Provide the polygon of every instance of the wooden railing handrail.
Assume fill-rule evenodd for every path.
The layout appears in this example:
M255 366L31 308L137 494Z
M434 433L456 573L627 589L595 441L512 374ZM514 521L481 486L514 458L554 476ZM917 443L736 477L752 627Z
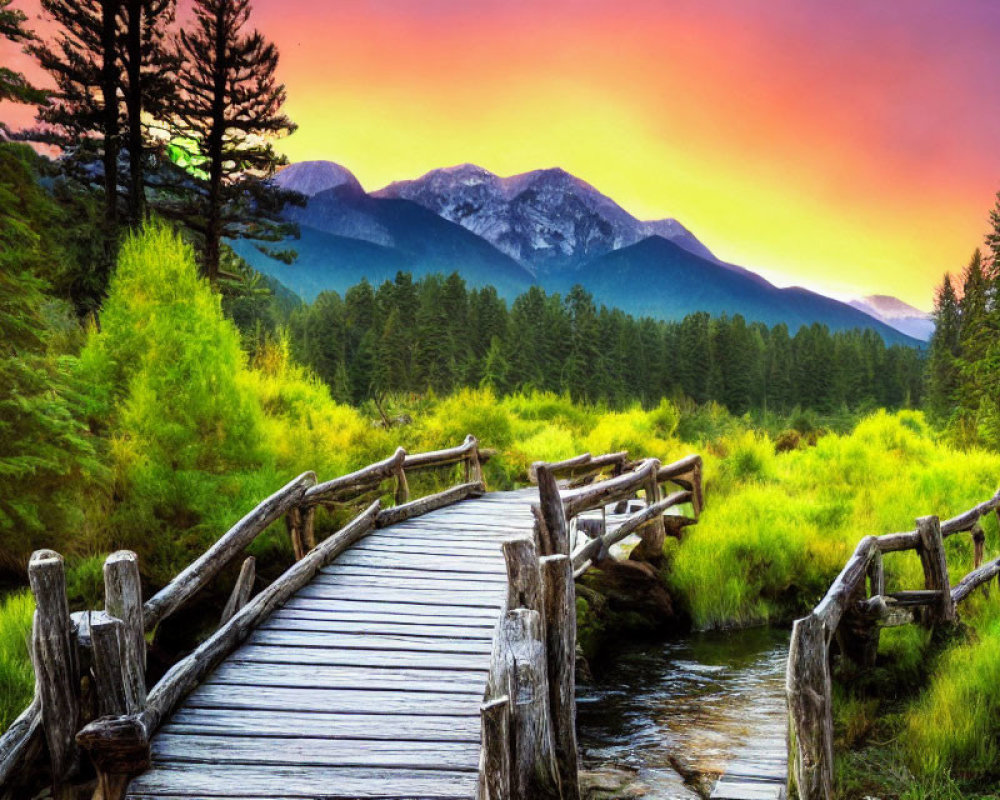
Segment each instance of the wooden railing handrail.
M206 585L268 527L298 505L306 491L315 484L316 478L314 472L305 472L263 501L237 523L205 552L144 604L143 614L145 628L148 632Z
M485 493L481 464L496 453L482 448L471 434L457 447L409 456L401 447L391 457L319 485L313 472L304 472L255 507L143 605L136 554L124 550L112 555L104 564L106 610L68 615L62 557L52 551L38 551L28 566L38 609L32 646L45 649L44 658L36 660L36 698L0 739L0 784L29 760L55 753L52 772L56 790L67 776L75 753L74 736L89 753L103 780L144 770L149 737L186 692L248 635L249 630L313 576L318 568L368 532ZM215 633L187 657L175 664L147 695L145 684L146 644L143 635L179 609L237 559L258 536L283 516L288 525L297 562L281 576L251 599L256 574L254 558L246 558ZM378 500L338 532L317 544L312 530L316 506L359 499L371 492L380 492L382 481L393 478L397 481L394 506L382 510ZM410 500L406 472L440 467L465 463L464 482L416 500ZM93 672L101 707L119 715L100 719L80 732L75 730L80 709L79 684L84 666ZM113 783L100 783L117 798L126 785L117 777ZM84 648L90 654L81 659L77 650ZM39 632L38 619L47 621Z
M1000 520L1000 490L993 497L942 523L934 516L918 518L916 530L862 538L822 599L808 615L794 622L786 678L790 725L790 784L802 800L829 800L833 795L833 752L832 695L828 648L836 635L843 655L865 667L873 667L877 656L879 632L881 627L917 623L927 626L955 622L957 606L975 590L1000 574L1000 558L982 565L984 536L979 521L988 513L995 510ZM916 550L923 566L925 588L886 593L882 557L884 553ZM949 583L944 537L961 532L972 532L974 545L974 569L952 587ZM866 590L866 581L870 583L870 594Z
M561 494L567 520L586 511L601 508L608 504L633 497L637 491L645 488L656 475L660 465L657 459L644 459L636 469L627 473L577 489L567 491Z

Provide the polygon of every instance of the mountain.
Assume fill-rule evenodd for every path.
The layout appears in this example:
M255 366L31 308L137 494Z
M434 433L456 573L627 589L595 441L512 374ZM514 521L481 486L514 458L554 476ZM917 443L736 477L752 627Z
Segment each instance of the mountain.
M265 255L249 242L233 242L234 249L258 271L276 278L310 302L324 287L342 292L365 277L374 283L393 278L397 270L411 272L416 279L427 274L459 272L471 287L495 286L501 296L511 300L534 283L534 276L518 263L475 234L408 200L375 198L367 195L355 181L345 180L334 187L314 193L304 207L288 206L284 215L301 228L301 238L286 243L299 254L294 264L286 265ZM313 175L303 174L284 186L304 185Z
M474 232L523 265L530 268L540 277L635 243L651 235L659 235L708 260L715 260L713 254L678 221L671 219L644 222L637 219L591 185L559 168L539 170L502 178L476 165L464 164L458 166L434 170L417 179L393 183L373 194L378 197L410 200Z
M274 177L274 182L283 189L294 191L309 197L330 189L345 187L351 192L364 195L364 190L355 176L343 166L329 161L306 161L292 164L280 170Z
M398 182L370 195L347 169L333 162L296 163L280 171L274 180L281 186L308 196L305 206L288 206L284 216L300 226L301 238L287 243L300 254L291 266L266 256L249 242L234 242L235 250L258 270L277 279L309 301L326 288L342 292L364 278L376 284L406 270L418 278L428 274L458 272L473 287L493 285L508 301L535 283L550 291L564 292L579 282L595 296L596 301L632 314L671 320L698 311L742 316L769 324L786 323L791 331L818 321L833 330L872 328L888 342L918 346L927 329L909 327L917 310L888 297L869 297L857 308L801 288L779 289L754 272L720 261L677 220L640 221L588 184L560 169L539 170L504 178L470 164L433 171L415 180Z
M722 265L696 256L675 243L655 235L632 245L598 257L559 276L549 287L563 292L578 282L590 291L599 303L623 309L633 314L675 321L694 311L706 311L714 315L741 314L744 318L772 325L786 323L792 335L802 326L820 322L835 331L857 328L873 328L888 342L916 346L917 342L891 327L844 303L798 287L780 289L757 276L740 275Z
M863 298L850 301L850 305L859 310L914 338L924 341L929 341L935 329L932 314L920 310L892 296L884 295L870 295Z

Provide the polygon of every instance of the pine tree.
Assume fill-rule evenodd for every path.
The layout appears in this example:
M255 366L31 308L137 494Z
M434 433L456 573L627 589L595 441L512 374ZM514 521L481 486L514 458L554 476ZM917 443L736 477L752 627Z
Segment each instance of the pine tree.
M145 213L145 158L147 149L144 114L161 121L171 112L176 98L174 90L177 64L165 41L167 28L174 20L176 0L120 0L120 10L118 51L123 75L122 88L129 161L127 195L128 223L134 227L142 221Z
M493 389L496 394L501 395L508 390L507 377L509 368L500 339L494 336L485 355L482 370L482 378L479 385Z
M0 101L6 101L29 104L40 104L45 102L47 93L32 86L23 74L4 66L0 66ZM0 0L0 37L16 44L28 44L36 40L35 35L24 26L27 17L21 10L10 7L13 0ZM0 121L0 133L5 133L8 128Z
M58 245L53 243L49 225L61 222L52 201L38 185L29 165L35 157L27 146L3 144L0 174L0 485L0 570L21 570L29 552L51 540L52 531L71 531L81 522L79 493L105 473L96 456L89 433L81 421L73 379L74 359L49 353L47 346L53 327L45 312L53 301L44 293L48 286L37 275L52 269L51 262L60 255Z
M88 168L94 158L99 157L103 167L104 211L104 234L107 262L111 260L119 222L119 154L121 147L120 105L119 96L122 89L122 76L119 63L118 0L41 0L42 9L60 30L53 44L40 41L32 42L27 48L51 75L56 85L47 104L39 108L38 119L46 127L34 134L34 138L58 146L72 158L65 163Z
M277 191L267 180L285 160L274 151L273 139L291 133L296 127L281 111L286 95L285 87L277 82L278 50L259 31L247 31L251 11L250 0L194 0L194 23L180 33L178 55L183 64L178 74L179 99L174 107L180 134L191 139L207 162L208 183L198 204L201 218L194 226L204 236L203 271L212 282L220 277L220 247L222 239L246 234L262 240L277 240L287 232L277 217L286 195Z
M936 295L934 317L935 329L929 345L928 384L928 407L932 415L940 420L947 419L953 412L960 381L959 359L960 355L961 320L958 300L955 293L950 274L946 274Z

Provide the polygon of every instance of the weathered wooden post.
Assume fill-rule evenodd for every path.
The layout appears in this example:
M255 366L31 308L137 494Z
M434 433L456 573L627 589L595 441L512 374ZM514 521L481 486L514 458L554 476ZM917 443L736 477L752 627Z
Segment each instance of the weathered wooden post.
M917 518L917 531L920 541L919 553L925 578L925 588L939 592L939 601L923 610L922 620L925 625L930 626L940 623L953 623L956 619L954 604L951 595L947 564L939 519L936 515Z
M409 501L410 493L404 466L406 451L400 447L394 455L395 461L393 472L396 484L395 488L394 499L396 505L403 505Z
M639 530L640 541L630 555L630 559L651 562L656 564L662 561L664 544L666 536L666 527L662 513L658 515ZM645 486L647 507L654 505L662 499L657 473L660 465L658 461L654 460L650 476Z
M540 522L539 531L539 555L569 555L569 533L563 504L556 479L547 465L539 464L535 467L540 500L536 517Z
M72 797L72 789L64 782L76 763L75 737L80 717L79 700L80 678L74 628L71 621L66 593L64 558L53 550L34 551L29 561L28 569L29 581L36 605L33 620L31 651L37 693L40 699L42 724L49 751L53 782L53 795L60 799Z
M233 589L220 618L220 625L223 625L245 606L251 596L255 579L255 557L249 556L244 561Z
M831 687L825 626L818 616L812 614L794 622L789 650L786 677L786 690L789 718L789 753L790 759L788 797L798 796L802 800L831 800L833 789L833 733L831 699Z
M695 518L699 517L704 504L702 483L703 465L701 457L696 458L692 471L692 504Z
M878 621L859 609L866 599L884 594L884 570L881 551L874 549L866 567L866 580L862 579L844 603L844 610L836 630L836 635L842 654L855 664L863 668L870 668L876 665L880 633L880 627Z
M306 552L303 539L302 511L299 506L294 506L288 510L285 516L285 523L293 549L294 558L297 562L302 559Z
M465 463L465 483L483 483L483 476L478 449L478 442L475 436L469 434L466 438L464 443L469 448Z
M124 800L129 781L135 775L150 767L149 735L139 715L123 715L102 718L90 724L77 734L77 743L87 752L97 771L98 787L95 799L104 800Z
M511 771L510 702L507 694L481 705L481 719L484 775L483 780L484 800L511 800L511 790L512 780Z
M537 552L534 542L525 536L503 542L501 546L505 557L508 580L508 588L507 609L524 608L543 614L542 579Z
M545 632L551 719L556 762L563 800L579 800L575 688L576 634L575 588L571 557L564 555L551 555L541 559Z
M554 761L545 648L541 627L541 618L538 612L525 609L514 609L506 613L501 622L498 633L501 655L505 659L511 702L511 760L512 778L511 795L516 800L542 800L559 797L559 785Z
M93 651L93 670L100 716L115 716L140 713L145 708L146 694L143 665L134 649L129 646L129 635L126 624L122 620L104 611L94 613L91 618L91 635Z
M122 550L112 554L106 559L103 570L105 587L105 609L110 615L119 619L124 623L124 646L128 652L129 661L139 664L144 672L146 661L146 643L144 633L144 623L140 573L136 554L132 551ZM143 699L146 692L143 688Z
M317 544L315 536L315 517L317 508L314 504L301 508L303 531L302 529L303 544L306 552L311 551Z

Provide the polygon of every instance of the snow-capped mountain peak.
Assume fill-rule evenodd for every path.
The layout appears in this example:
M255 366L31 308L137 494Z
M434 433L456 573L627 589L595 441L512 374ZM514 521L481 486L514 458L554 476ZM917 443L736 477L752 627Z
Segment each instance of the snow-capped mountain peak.
M502 178L475 164L463 164L432 171L414 180L396 182L375 193L376 197L408 199L474 232L537 274L544 274L554 269L577 266L589 259L635 243L652 235L659 235L702 257L715 260L710 251L676 220L640 221L590 184L559 167L535 170Z

